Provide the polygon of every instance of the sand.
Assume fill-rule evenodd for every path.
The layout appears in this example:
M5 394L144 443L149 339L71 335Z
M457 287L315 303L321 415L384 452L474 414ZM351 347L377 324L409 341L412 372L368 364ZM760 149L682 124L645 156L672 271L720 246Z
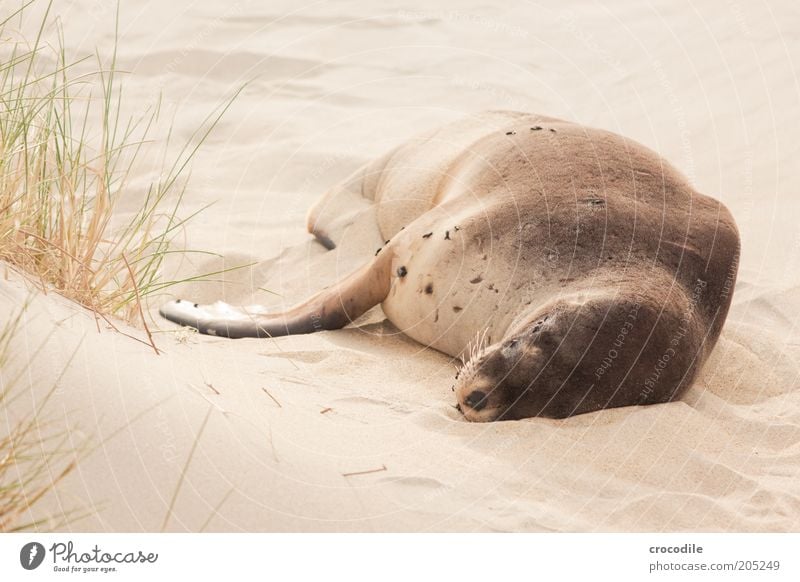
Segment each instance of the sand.
M613 8L568 2L542 4L428 3L190 1L122 3L118 65L132 74L125 80L129 107L139 109L164 94L164 132L171 121L176 142L189 136L201 119L243 82L251 80L194 162L183 213L216 203L191 222L176 244L217 253L225 260L196 254L166 265L166 278L255 262L215 283L188 283L174 292L197 299L286 306L329 284L373 253L367 233L350 232L339 253L328 253L304 231L304 214L315 199L344 175L413 134L483 108L535 111L619 132L657 150L688 175L699 190L722 200L736 217L742 236L741 269L728 322L704 374L680 402L600 412L561 421L540 419L479 425L463 422L452 405L452 361L399 335L376 308L350 329L274 340L231 340L180 333L156 316L158 299L149 306L162 355L96 322L90 313L53 294L33 296L11 358L19 367L31 363L23 380L26 396L16 402L7 421L29 409L57 381L57 391L42 414L94 447L64 481L34 509L32 517L55 517L75 507L87 514L61 529L108 531L779 531L800 530L800 273L799 198L800 168L800 88L793 56L800 54L797 6L792 2L615 2ZM57 3L69 49L78 55L109 47L113 37L114 9L90 0ZM9 270L0 284L0 316L5 317L31 293L21 277ZM132 178L132 198L154 176L143 171ZM118 324L122 331L143 338L143 331Z

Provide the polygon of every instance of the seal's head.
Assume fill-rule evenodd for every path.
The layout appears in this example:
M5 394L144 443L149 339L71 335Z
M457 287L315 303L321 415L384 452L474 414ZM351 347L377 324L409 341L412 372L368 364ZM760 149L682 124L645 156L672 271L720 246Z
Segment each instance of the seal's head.
M614 405L622 387L632 362L639 360L639 351L647 342L647 334L652 327L643 325L634 330L629 316L642 313L637 304L613 296L583 294L561 300L520 318L501 341L487 346L473 348L463 368L459 371L454 389L459 407L467 420L481 422L535 417L562 418ZM613 365L598 372L598 366L612 349Z
M455 390L459 408L467 420L479 422L517 419L543 415L547 410L548 394L557 379L552 377L552 370L559 366L553 360L558 357L559 336L553 315L545 315L540 318L527 322L498 342L484 347L479 340L472 348L456 378Z
M484 346L473 347L458 374L454 388L459 407L467 420L480 422L535 417L561 418L615 406L669 401L681 393L687 384L702 346L687 331L694 323L679 311L663 309L664 303L643 302L635 296L623 297L619 294L593 296L584 294L551 305L519 320L500 342ZM650 384L636 380L652 376Z

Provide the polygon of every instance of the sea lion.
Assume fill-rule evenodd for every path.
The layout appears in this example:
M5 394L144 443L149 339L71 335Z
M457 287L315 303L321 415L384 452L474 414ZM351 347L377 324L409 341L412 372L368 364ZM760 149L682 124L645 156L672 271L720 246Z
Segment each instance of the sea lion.
M664 159L646 147L613 133L545 116L501 110L480 114L445 126L408 142L363 168L325 195L309 212L308 229L331 250L347 226L355 220L369 221L383 244L366 266L283 314L217 304L205 306L178 300L163 306L160 314L172 321L197 328L200 332L237 338L277 336L341 328L379 302L390 321L411 338L463 361L454 388L459 408L469 421L490 421L538 416L561 418L611 407L667 402L676 398L691 384L718 339L730 305L739 257L739 236L732 216L720 202L700 193Z

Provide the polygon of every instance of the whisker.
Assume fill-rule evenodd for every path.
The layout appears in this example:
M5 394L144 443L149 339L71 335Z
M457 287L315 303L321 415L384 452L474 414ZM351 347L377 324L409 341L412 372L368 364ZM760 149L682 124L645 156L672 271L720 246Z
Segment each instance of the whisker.
M489 328L487 327L481 330L477 330L473 339L469 341L462 352L461 358L462 363L461 367L457 369L456 378L456 386L462 383L466 379L470 378L475 370L477 360L486 347L488 342L488 337Z

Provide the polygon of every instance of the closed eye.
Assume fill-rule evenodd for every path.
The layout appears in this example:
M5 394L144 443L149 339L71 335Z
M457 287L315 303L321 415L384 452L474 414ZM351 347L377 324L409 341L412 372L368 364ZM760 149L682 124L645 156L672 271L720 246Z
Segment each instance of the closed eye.
M501 355L506 358L512 357L519 343L519 339L513 339L503 346L500 351Z

